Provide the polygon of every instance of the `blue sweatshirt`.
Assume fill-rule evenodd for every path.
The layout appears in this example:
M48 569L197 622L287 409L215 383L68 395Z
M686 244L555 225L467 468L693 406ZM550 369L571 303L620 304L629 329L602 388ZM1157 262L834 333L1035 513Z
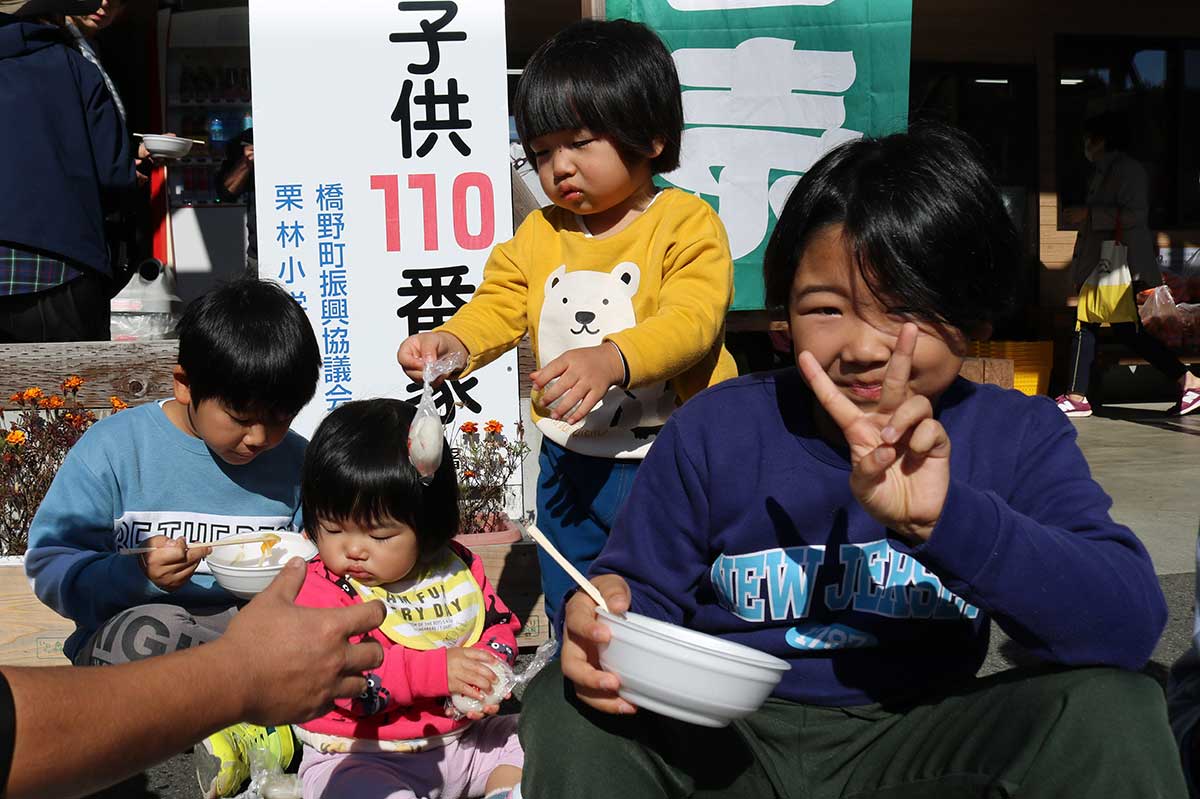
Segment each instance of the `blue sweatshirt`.
M868 515L850 492L848 455L826 444L813 429L813 398L796 369L739 378L709 389L675 412L642 465L627 503L591 573L618 573L631 583L634 611L756 647L793 664L774 693L782 699L818 705L850 706L914 696L976 673L986 654L990 620L1042 659L1064 665L1109 665L1136 670L1146 662L1165 624L1166 608L1150 559L1137 538L1107 514L1112 502L1092 478L1073 427L1051 401L957 379L942 397L935 412L952 441L950 486L941 518L927 543L910 546Z
M142 604L161 602L191 608L232 605L237 599L216 584L203 561L187 585L171 593L160 589L143 574L137 557L116 554L119 547L133 547L153 536L185 537L190 544L210 543L228 535L261 529L298 528L301 515L299 499L300 473L306 440L290 431L281 444L244 465L229 465L209 450L202 440L185 434L168 419L159 403L150 403L119 412L94 424L68 453L31 525L25 567L39 599L77 626L63 648L72 659L94 631L121 611Z

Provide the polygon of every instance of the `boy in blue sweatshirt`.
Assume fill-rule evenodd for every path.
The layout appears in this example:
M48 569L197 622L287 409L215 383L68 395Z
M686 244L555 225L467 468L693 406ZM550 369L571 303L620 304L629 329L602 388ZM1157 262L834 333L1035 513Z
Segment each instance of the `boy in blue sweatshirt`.
M226 285L191 303L179 323L179 359L174 371L174 399L137 406L97 422L68 453L30 527L26 569L38 598L77 625L64 649L77 666L122 663L198 645L219 637L237 609L237 599L216 584L203 559L210 544L230 535L263 529L300 528L300 474L306 440L288 429L291 421L314 394L320 367L320 350L306 314L284 290L273 283L243 279ZM153 546L153 552L138 556L118 554L119 548Z
M1158 685L1133 671L1145 664L1165 623L1165 604L1146 551L1131 532L1109 518L1110 500L1091 478L1071 425L1051 402L958 378L968 332L982 334L1007 306L1023 253L998 193L962 136L942 129L926 130L842 145L813 166L791 194L767 249L764 271L767 302L786 313L798 368L744 377L706 391L674 414L645 460L626 506L590 575L613 612L633 611L751 646L789 661L792 667L760 710L722 730L689 726L638 709L619 695L620 679L598 667L598 648L611 634L582 591L567 603L561 665L541 673L524 695L521 736L527 759L521 786L528 797L673 796L788 797L1183 797L1185 792ZM1046 666L977 679L993 620Z

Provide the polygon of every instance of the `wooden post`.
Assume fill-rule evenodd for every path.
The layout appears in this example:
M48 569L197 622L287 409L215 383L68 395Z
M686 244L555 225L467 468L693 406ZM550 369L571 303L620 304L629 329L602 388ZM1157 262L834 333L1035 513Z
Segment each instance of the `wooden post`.
M605 0L581 0L581 14L583 18L605 19L605 7Z

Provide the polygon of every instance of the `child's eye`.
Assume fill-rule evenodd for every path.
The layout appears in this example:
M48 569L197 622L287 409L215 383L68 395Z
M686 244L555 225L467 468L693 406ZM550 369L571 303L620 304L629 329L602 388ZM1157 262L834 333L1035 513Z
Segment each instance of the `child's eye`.
M583 139L573 142L573 147L577 148L581 148L595 141L595 139L590 138L586 139Z
M391 540L392 536L389 535L379 536L372 535L371 538L376 541L386 541Z
M533 156L536 161L540 161L544 159L548 154L548 150L542 150L538 151L534 151Z
M831 306L822 306L803 311L803 313L809 315L832 316L840 315L840 310Z
M340 529L324 527L322 529L322 534L332 535L336 535L342 532Z

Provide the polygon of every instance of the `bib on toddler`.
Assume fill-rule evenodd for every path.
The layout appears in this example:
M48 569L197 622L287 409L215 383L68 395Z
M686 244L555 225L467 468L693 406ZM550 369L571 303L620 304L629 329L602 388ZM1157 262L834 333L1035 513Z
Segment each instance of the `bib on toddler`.
M466 564L448 547L427 564L419 564L410 575L399 581L382 586L366 586L349 577L347 581L364 601L383 600L388 614L379 629L393 642L417 651L457 646L470 646L479 641L483 630L485 611L482 591Z

